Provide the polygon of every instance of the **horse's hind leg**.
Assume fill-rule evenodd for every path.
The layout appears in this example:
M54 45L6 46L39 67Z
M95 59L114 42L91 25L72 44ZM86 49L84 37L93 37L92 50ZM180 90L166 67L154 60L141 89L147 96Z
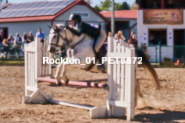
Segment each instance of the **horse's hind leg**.
M143 97L140 90L140 85L138 80L136 80L135 87L135 107L138 108L142 108L146 107L145 103L143 99Z

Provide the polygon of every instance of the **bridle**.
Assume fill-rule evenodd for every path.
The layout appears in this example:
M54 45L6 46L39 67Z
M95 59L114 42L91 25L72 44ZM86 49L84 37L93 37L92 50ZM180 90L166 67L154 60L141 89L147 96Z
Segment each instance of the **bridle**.
M65 35L65 39L60 33L61 29L58 28L53 30L55 31L54 34L57 34L57 38L56 36L57 40L56 43L51 43L49 44L57 47L61 47L62 46L58 45L60 37L67 43L67 46L69 46L69 44L73 41L74 37L74 35L73 33L73 38L70 40L68 40L66 31L64 28ZM50 32L50 34L51 34L51 33Z
M73 45L70 45L72 42L75 36L72 32L73 36L71 40L70 41L67 37L67 34L65 28L64 30L66 37L65 35L65 39L60 33L61 29L58 28L53 30L55 31L54 34L58 33L57 34L57 39L56 44L52 43L49 44L57 47L61 47L62 46L58 45L60 36L67 44L67 47L70 47L72 50L74 48L82 42L83 42L86 37L85 35L80 41L79 41Z

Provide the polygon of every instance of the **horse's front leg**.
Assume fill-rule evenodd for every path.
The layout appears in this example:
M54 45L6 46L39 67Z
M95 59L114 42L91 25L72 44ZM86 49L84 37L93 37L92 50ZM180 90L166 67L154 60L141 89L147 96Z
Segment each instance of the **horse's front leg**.
M66 71L65 68L66 64L61 64L57 66L56 74L55 75L56 83L57 85L61 85L61 81L60 78L61 78L66 82L64 83L68 84L68 79L66 75Z
M66 68L67 66L64 62L62 70L60 77L62 77L62 81L63 79L65 83L65 85L68 85L69 80L66 74Z
M55 75L56 83L55 81L56 85L60 85L61 83L60 79L60 75L62 70L62 64L60 64L59 66L58 64Z

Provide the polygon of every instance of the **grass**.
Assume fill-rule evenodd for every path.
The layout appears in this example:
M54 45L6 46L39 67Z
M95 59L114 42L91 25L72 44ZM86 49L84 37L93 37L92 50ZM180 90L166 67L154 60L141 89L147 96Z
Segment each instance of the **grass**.
M24 66L24 60L0 60L0 66L6 66L4 65L13 66Z

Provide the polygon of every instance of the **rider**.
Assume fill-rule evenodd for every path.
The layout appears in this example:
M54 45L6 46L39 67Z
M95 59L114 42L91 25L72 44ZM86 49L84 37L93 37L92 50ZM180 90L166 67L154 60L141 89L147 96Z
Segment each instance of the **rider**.
M72 27L76 27L78 30L72 28L67 25L69 24L66 24L66 28L70 30L74 35L81 36L83 34L85 34L91 37L92 38L94 38L93 48L94 52L96 54L96 58L97 56L100 63L101 64L102 64L101 62L101 57L99 53L98 53L100 49L103 44L106 37L106 34L102 33L104 34L101 33L101 29L99 25L99 29L96 28L84 22L82 22L81 16L78 14L71 14L69 18L69 19L71 22ZM102 67L101 69L105 68L104 67L103 65L100 67Z

